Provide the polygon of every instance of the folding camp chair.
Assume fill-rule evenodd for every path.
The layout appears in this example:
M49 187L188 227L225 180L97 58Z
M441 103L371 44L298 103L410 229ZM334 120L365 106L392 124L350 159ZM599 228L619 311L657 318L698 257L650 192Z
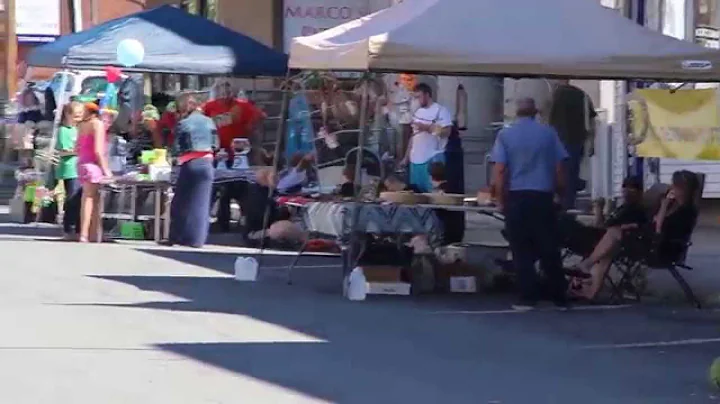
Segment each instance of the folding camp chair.
M609 275L611 271L606 275L605 282L611 289L611 300L622 300L629 294L639 301L645 287L644 281L647 270L667 269L681 287L688 301L696 307L701 309L701 304L690 286L681 274L679 269L692 270L686 263L687 254L691 244L692 231L684 239L665 241L662 247L671 249L675 255L670 257L664 256L654 246L659 245L652 240L644 239L650 235L638 233L638 237L624 237L621 250L610 267L620 274L619 280L613 280ZM657 212L662 199L669 189L669 185L663 184L655 184L645 192L644 203L649 212ZM697 193L694 197L697 204L701 200L705 183L705 173L693 173L697 176L698 186ZM695 223L691 226L694 231Z
M686 257L691 244L690 239L673 241L663 243L664 248L670 246L673 250L678 252L672 257L664 257L654 248L652 240L642 239L648 235L638 235L636 239L624 238L628 241L624 244L611 266L619 275L619 279L615 280L611 277L609 271L605 278L605 283L611 290L610 300L615 302L624 300L629 295L639 302L645 287L644 281L647 270L668 270L683 291L688 301L696 307L701 308L701 303L679 270L690 270L694 269L686 264Z

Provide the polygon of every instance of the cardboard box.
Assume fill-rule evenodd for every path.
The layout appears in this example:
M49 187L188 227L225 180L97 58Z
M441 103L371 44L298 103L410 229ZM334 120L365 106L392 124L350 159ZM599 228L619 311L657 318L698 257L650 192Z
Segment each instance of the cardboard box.
M362 266L363 273L369 283L397 283L401 281L401 267L393 266L380 265L378 266Z
M458 276L450 277L450 292L455 293L477 293L477 278L473 276L464 276L460 277Z
M368 282L368 294L385 295L410 295L411 287L410 283L396 282L393 283L389 282Z

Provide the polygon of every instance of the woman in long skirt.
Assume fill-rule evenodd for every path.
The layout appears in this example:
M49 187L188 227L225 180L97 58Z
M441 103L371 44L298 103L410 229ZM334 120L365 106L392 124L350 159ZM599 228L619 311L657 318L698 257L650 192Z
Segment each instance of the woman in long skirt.
M218 147L217 131L214 122L199 111L199 106L195 99L188 95L183 95L179 97L178 105L183 117L178 123L173 144L173 154L177 156L180 167L171 208L170 244L177 244L199 248L205 244L208 235L210 223L210 205L214 174L213 161L214 157L213 152Z

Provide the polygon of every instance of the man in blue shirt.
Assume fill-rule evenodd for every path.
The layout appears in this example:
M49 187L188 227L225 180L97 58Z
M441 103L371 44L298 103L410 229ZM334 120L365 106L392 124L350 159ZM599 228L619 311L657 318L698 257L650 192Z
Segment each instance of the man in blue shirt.
M520 310L531 310L539 299L535 262L539 260L546 276L551 297L555 305L566 306L566 282L562 266L558 236L556 207L554 201L556 195L562 195L565 183L564 164L568 155L555 130L534 120L537 110L533 99L526 98L517 101L517 121L511 126L501 131L497 137L491 153L491 160L494 164L493 171L493 185L500 209L505 213L506 227L521 296L514 308Z

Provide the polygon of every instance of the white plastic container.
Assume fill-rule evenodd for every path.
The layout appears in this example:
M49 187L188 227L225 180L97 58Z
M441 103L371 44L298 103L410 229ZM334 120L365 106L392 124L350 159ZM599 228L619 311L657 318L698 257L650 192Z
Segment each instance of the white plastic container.
M234 277L236 281L247 282L252 282L256 281L258 272L258 267L259 265L256 259L252 257L247 257L241 256L236 259L234 267Z
M164 181L169 182L171 178L172 171L170 165L150 165L148 168L148 172L149 176L152 181Z
M357 267L352 270L347 279L347 285L345 294L348 299L352 301L361 301L365 300L368 292L368 285L367 280L363 272L362 268Z

